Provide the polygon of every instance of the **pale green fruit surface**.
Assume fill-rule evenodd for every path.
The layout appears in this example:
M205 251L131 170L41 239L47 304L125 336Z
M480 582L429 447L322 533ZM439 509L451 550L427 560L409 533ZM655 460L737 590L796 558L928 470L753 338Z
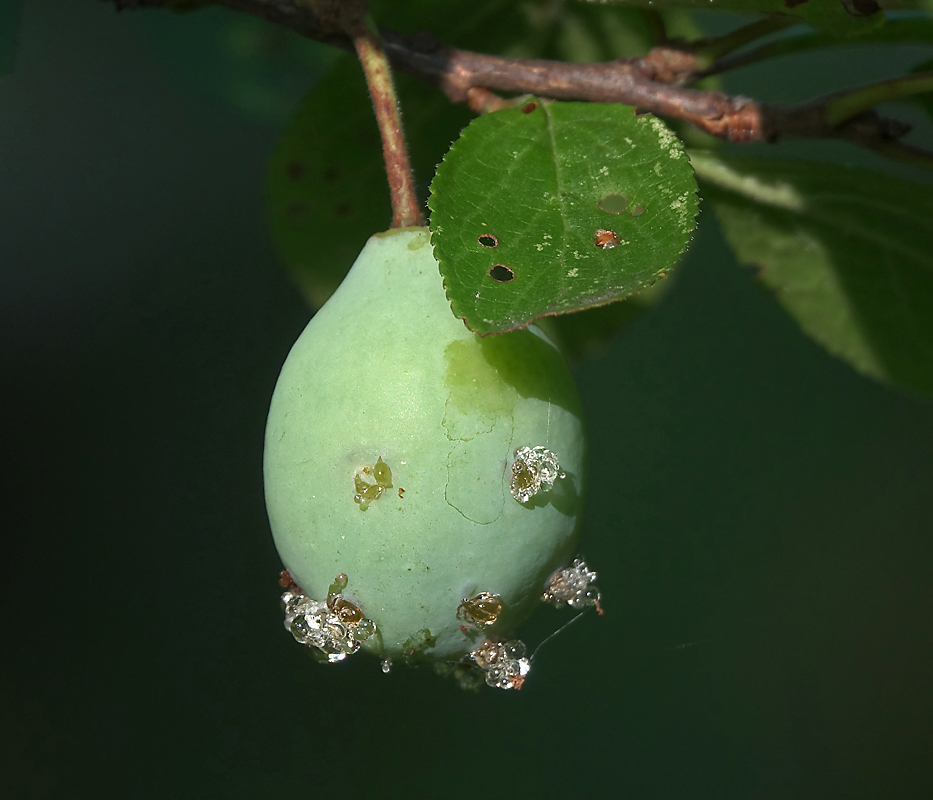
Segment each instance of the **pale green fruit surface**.
M562 356L537 328L480 339L452 315L425 228L395 230L371 237L338 291L312 319L287 357L276 386L267 423L264 463L267 508L276 545L284 565L304 594L322 600L338 572L350 578L343 595L378 625L379 634L366 642L366 648L385 656L402 656L429 631L428 645L417 656L450 660L468 653L487 635L506 636L538 603L550 575L572 555L582 503L584 437L578 396ZM521 446L544 446L557 454L565 477L524 505L509 493L515 449ZM462 630L456 611L462 600L484 591L502 596L505 611L486 631ZM355 501L354 475L381 457L391 470L393 486L364 510Z

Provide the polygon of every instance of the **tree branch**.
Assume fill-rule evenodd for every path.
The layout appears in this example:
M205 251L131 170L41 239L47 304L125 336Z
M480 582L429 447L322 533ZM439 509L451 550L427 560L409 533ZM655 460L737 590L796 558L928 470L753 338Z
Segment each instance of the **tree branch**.
M475 111L494 109L501 104L492 92L527 93L555 99L624 103L663 116L681 120L713 136L735 143L776 141L781 138L837 138L884 153L897 151L889 146L910 128L868 110L834 126L827 121L826 105L838 99L837 94L799 106L765 106L745 97L689 88L683 85L699 78L707 65L686 49L656 47L644 57L585 64L493 56L447 47L428 34L408 36L388 30L380 30L383 47L393 66L437 85L453 103L468 103ZM239 10L291 29L307 37L352 51L350 38L315 14L308 0L215 0L215 4ZM168 6L179 0L103 0L124 8Z

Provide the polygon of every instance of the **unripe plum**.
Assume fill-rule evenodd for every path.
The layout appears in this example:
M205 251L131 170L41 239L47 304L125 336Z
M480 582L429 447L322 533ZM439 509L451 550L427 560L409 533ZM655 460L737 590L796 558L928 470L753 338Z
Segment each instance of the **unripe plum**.
M481 339L451 314L426 228L407 228L372 236L339 289L308 324L289 354L276 385L267 424L264 460L266 502L275 544L294 585L293 594L317 599L355 625L354 613L375 623L375 634L367 629L363 647L382 657L453 661L476 651L484 640L503 641L540 601L550 576L572 556L582 506L584 437L579 398L561 354L536 327ZM546 474L550 457L559 461L559 470ZM531 464L534 447L547 456Z

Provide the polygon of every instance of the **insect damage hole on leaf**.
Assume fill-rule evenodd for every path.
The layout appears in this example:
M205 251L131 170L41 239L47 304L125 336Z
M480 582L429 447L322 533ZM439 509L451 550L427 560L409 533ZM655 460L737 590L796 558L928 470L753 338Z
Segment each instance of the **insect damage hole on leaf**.
M480 245L487 248L494 248L498 246L498 238L491 234L483 234L477 237L477 240Z
M503 264L495 264L489 269L488 274L495 281L502 283L507 283L512 281L515 277L515 272Z
M645 213L645 206L638 205L634 207L630 213L632 217L636 218L640 216Z

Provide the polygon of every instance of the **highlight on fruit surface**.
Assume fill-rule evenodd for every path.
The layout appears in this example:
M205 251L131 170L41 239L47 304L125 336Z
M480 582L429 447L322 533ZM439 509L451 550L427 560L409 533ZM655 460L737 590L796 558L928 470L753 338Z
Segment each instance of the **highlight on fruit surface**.
M361 649L382 658L384 671L394 662L432 662L470 682L474 677L501 688L520 688L531 664L521 643L512 639L515 629L542 601L577 608L598 603L591 570L567 567L574 553L584 488L584 435L579 398L562 356L541 331L533 327L499 336L477 337L451 314L426 228L407 228L372 236L336 293L312 319L289 353L275 388L267 424L264 460L266 502L275 543L286 570L282 584L286 628L325 661L340 661Z

